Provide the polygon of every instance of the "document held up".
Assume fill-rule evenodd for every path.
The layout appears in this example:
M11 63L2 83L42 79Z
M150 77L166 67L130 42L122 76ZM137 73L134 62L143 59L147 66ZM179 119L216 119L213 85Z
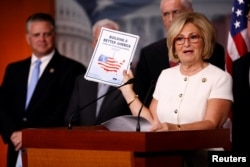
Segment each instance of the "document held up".
M118 86L122 85L123 77L123 70L128 70L133 59L136 48L139 40L139 36L132 34L114 30L109 29L103 27L99 36L98 41L93 53L88 67L85 75L85 79L110 85L114 86Z

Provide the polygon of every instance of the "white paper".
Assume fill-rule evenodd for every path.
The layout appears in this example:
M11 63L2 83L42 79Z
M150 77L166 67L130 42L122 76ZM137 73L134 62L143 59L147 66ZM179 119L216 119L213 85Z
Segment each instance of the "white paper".
M123 71L129 69L134 56L139 39L139 36L119 31L109 29L103 27L101 30L96 47L95 48L91 59L85 75L84 74L85 79L110 85L114 86L118 86L122 85L123 77Z
M125 131L129 132L134 131L135 133L138 121L138 117L137 116L127 115L123 115L125 116L121 116L113 118L101 124L111 131ZM144 132L149 131L149 130L152 126L150 122L144 118L142 117L140 117L140 122L139 120L140 126L140 131Z

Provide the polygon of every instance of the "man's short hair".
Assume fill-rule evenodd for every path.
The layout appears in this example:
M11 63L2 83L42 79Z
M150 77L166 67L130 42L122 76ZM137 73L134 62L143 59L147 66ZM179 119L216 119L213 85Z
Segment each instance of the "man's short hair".
M119 30L120 26L119 28L119 24L112 20L108 19L103 19L98 21L93 25L92 30L93 34L94 33L98 27L103 27L108 26L113 27L113 29L118 30Z
M49 23L50 23L54 30L55 28L55 21L53 17L51 17L53 16L47 13L36 13L32 15L27 18L26 23L26 32L30 31L29 30L29 27L32 22L37 21L45 21Z

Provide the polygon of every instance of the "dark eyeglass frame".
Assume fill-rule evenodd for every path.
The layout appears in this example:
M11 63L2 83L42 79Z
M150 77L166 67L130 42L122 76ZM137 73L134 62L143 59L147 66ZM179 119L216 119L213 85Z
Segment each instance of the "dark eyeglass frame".
M175 44L179 45L183 45L185 42L187 38L188 42L193 43L198 43L200 38L201 38L203 37L198 34L192 34L187 37L183 37L185 36L180 35L174 38L174 40Z

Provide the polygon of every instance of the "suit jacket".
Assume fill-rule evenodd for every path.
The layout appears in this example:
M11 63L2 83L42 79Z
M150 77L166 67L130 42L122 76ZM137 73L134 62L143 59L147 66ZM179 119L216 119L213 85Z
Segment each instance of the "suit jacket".
M64 126L64 118L70 95L74 85L75 78L80 74L85 72L86 68L81 64L61 55L56 51L51 60L48 64L40 78L35 89L27 109L25 111L25 106L27 86L30 65L31 63L31 57L21 61L9 64L6 69L1 89L0 111L0 121L2 125L2 133L4 141L9 143L10 148L12 152L16 156L14 152L13 146L10 140L10 137L13 132L24 128L55 127ZM11 161L15 162L14 157Z
M119 89L111 86L108 87L107 93L101 105L98 117L96 117L96 101L97 97L98 83L86 80L82 74L77 79L75 83L74 89L72 94L68 110L65 119L67 125L70 117L73 113L72 125L98 125L112 118L123 115L131 115L130 110L124 98ZM89 105L86 107L84 106Z
M236 151L245 151L249 152L248 147L247 147L249 143L250 139L248 132L249 130L249 121L250 101L250 84L249 82L250 76L249 72L250 68L250 51L249 53L245 55L233 62L232 70L233 82L233 90L234 102L233 106L232 125L232 142L233 150Z
M166 38L164 38L141 49L140 56L136 69L135 74L135 79L134 88L135 92L139 95L140 100L146 100L145 104L149 107L150 101L151 103L153 91L157 80L162 70L170 67L169 61L168 50L166 42ZM216 43L213 54L209 60L206 60L209 62L224 70L225 68L225 57L224 59L225 54L224 49L220 44ZM152 84L153 84L152 89L149 94L149 95L148 99L145 99L146 95L149 90L149 89Z

